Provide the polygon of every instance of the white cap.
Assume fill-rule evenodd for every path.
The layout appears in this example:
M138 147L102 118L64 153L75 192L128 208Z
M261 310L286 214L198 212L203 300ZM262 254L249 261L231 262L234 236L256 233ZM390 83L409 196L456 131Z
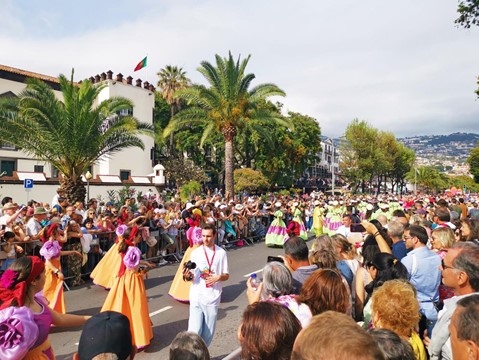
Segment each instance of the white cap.
M186 202L185 210L188 210L194 206L189 202L187 204Z

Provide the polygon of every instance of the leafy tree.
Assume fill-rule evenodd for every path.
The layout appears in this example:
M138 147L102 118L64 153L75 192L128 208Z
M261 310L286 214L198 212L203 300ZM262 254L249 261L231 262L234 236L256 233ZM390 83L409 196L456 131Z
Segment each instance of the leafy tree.
M412 169L408 176L409 181L412 183L416 182L418 186L418 190L423 192L438 191L442 191L447 187L447 183L448 179L446 174L440 173L432 166L421 166L414 169ZM416 174L413 173L416 172Z
M69 202L84 201L86 192L81 176L88 168L103 156L112 155L130 147L139 147L144 150L144 144L138 135L143 134L152 135L152 128L149 124L141 123L131 116L118 116L116 112L133 107L132 101L124 98L114 97L95 105L98 95L104 86L95 86L88 79L79 84L73 83L73 76L70 81L63 75L58 76L63 102L57 99L52 88L39 79L27 79L27 87L20 93L18 98L9 99L0 105L0 138L42 161L47 161L57 168L63 175L60 179L62 188L66 191Z
M378 184L378 192L381 192L381 186L383 182L386 183L389 175L393 170L395 163L395 157L397 156L399 149L399 144L393 134L388 132L382 132L381 130L378 134L378 147L375 153L376 160L375 161L375 175L377 176Z
M355 191L360 185L364 193L365 187L367 180L371 183L377 167L377 163L378 139L378 131L365 121L359 121L359 119L355 119L346 127L345 136L341 144L341 150L343 157L340 167L342 173L345 179L352 185Z
M458 6L457 12L459 13L459 17L455 21L455 23L466 28L470 28L471 26L475 26L479 25L479 0L460 0Z
M466 162L469 164L470 168L470 172L473 176L476 183L479 183L479 143L475 148L471 149L470 154Z
M193 181L200 183L203 183L209 180L208 176L205 173L204 169L198 166L190 159L180 156L182 157L171 157L167 159L165 169L166 175L168 179L172 178L176 180L177 185L180 186L188 182Z
M236 193L245 191L248 193L259 190L264 190L268 189L270 185L268 181L264 175L259 171L248 168L243 168L234 170L235 188Z
M478 192L479 190L479 184L475 182L472 178L466 175L463 175L459 176L448 176L448 188L455 187L462 190L465 185L466 189L472 192Z
M164 132L164 136L168 136L173 131L179 129L184 125L199 123L206 124L199 145L202 146L205 140L214 132L219 132L223 135L225 148L225 194L227 198L234 195L234 179L233 175L234 163L234 152L233 143L239 129L245 127L245 124L253 120L274 122L278 124L285 124L284 118L258 105L271 96L284 96L285 92L273 84L263 84L249 90L250 83L255 78L254 74L245 74L245 69L248 63L250 56L240 62L240 58L235 62L231 53L225 59L216 54L216 67L204 60L198 70L208 81L209 87L194 84L190 87L180 90L175 94L178 98L186 101L189 106L176 114L172 119Z
M406 184L406 178L408 174L411 170L413 166L416 156L414 150L407 147L403 144L398 142L398 150L394 157L394 164L389 176L392 183L393 191L394 191L394 186L401 194Z
M166 67L160 70L157 74L159 76L158 87L162 97L167 103L170 106L171 118L179 111L181 104L181 99L174 96L178 90L180 90L190 86L191 82L186 76L186 72L180 67L168 65ZM170 156L174 151L174 132L171 132L170 137L169 150Z
M316 119L299 113L289 112L285 120L294 125L293 129L282 127L267 126L266 129L271 135L274 144L272 148L268 146L259 147L255 155L255 167L261 170L269 180L272 183L282 186L291 186L295 180L299 178L309 166L313 165L315 160L319 160L319 154L321 150L320 127ZM270 151L273 147L274 151Z
M199 182L195 181L191 181L181 186L180 191L180 196L182 200L183 201L187 201L187 200L192 198L196 195L199 195L201 191L201 185Z

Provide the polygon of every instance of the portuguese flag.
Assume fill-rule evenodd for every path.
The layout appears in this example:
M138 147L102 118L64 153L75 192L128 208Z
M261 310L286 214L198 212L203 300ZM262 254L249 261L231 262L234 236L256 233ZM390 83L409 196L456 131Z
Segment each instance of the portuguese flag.
M136 66L134 70L134 72L135 72L144 68L147 66L147 57L146 57L142 59Z

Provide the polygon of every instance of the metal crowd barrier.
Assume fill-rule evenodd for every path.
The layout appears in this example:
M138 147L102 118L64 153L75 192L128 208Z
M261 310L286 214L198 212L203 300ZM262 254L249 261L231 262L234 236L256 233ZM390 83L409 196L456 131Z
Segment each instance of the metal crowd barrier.
M269 223L267 217L261 216L252 216L247 218L249 223L245 224L241 234L237 234L236 238L227 237L226 232L223 239L217 238L217 244L228 249L228 244L235 245L242 241L246 246L250 246L257 242L264 240ZM92 234L95 238L91 243L87 261L81 268L81 277L84 278L89 275L100 261L102 257L110 248L114 243L116 239L116 233L113 231L105 231ZM138 245L142 251L145 260L154 262L166 258L174 259L177 263L181 261L182 255L179 251L178 243L185 240L186 234L184 229L179 229L178 238L174 238L175 251L164 255L161 254L160 250L161 237L159 232L151 232L150 235L154 236L157 241L155 245L151 247L148 246L145 239ZM69 266L69 262L66 257L62 257L61 261L62 271L65 275L64 287L69 291L68 281L75 277ZM19 245L24 249L23 253L17 257L25 256L28 244L38 243L40 245L33 249L32 255L40 256L39 251L41 247L41 241L37 240L22 242L14 242L14 244ZM225 229L222 221L216 220L216 225L218 232ZM61 246L72 244L69 240ZM219 242L225 239L228 241Z

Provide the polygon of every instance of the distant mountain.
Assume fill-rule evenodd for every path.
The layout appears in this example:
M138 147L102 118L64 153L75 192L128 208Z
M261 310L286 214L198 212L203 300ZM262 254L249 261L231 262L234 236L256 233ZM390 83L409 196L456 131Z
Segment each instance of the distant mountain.
M463 163L467 158L469 156L470 150L478 145L479 138L479 134L457 132L447 135L429 135L399 138L398 140L408 147L414 150L418 159L425 163L439 163L446 160L451 161L457 164Z

